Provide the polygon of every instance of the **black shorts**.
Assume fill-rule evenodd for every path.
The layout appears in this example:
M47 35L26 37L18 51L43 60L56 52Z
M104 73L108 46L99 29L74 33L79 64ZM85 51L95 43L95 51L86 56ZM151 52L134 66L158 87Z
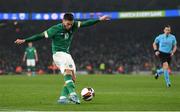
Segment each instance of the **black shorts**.
M169 65L171 61L171 54L169 53L160 52L159 57L162 65L164 62L168 62Z

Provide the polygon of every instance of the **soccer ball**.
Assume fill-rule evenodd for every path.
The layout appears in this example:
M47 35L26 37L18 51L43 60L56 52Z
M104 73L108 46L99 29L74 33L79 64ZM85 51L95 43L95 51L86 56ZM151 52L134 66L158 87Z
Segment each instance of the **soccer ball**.
M81 96L83 100L87 101L91 101L95 95L94 89L90 87L86 87L88 88L83 88L81 92Z

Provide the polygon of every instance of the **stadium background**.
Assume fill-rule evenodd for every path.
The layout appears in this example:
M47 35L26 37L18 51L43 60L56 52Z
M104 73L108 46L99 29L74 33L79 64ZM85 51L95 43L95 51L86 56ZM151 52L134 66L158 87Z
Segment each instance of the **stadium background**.
M19 0L8 1L6 0L1 0L0 3L0 62L0 68L1 74L9 73L14 72L17 66L22 66L25 70L25 63L22 63L22 58L26 45L18 46L13 43L15 39L20 37L25 38L44 31L49 27L60 22L60 20L32 20L33 13L52 13L75 12L87 13L92 12L96 13L105 12L116 12L139 11L159 11L170 10L169 14L172 16L167 18L165 14L163 17L153 17L135 18L131 19L127 18L117 18L107 22L87 28L81 29L75 33L74 38L71 49L71 53L75 61L78 71L87 71L91 73L95 72L104 71L99 69L99 66L104 63L106 67L105 73L120 72L124 73L128 73L142 71L151 71L155 65L157 61L154 56L152 47L152 43L154 39L158 34L162 32L163 26L169 23L172 27L173 34L175 34L177 38L177 41L179 41L180 31L179 33L180 25L179 17L180 15L180 1L176 0L172 1L156 0L147 0L149 1L141 0L102 0L94 1L90 0L82 1L78 0L74 1L68 0L53 0L53 2L49 0L37 0L39 1ZM46 72L49 72L48 67L52 62L51 46L50 45L51 41L45 39L38 42L35 42L34 45L37 49L39 56L39 61L36 69L41 69ZM21 13L28 13L28 20L13 20L13 18L3 18L3 14L7 14L11 15L11 13ZM179 71L180 62L179 60L180 54L178 49L175 57L173 57L173 61L172 63L175 71ZM125 70L121 70L122 67Z
M151 71L158 62L155 59L152 47L152 42L157 35L162 32L164 25L169 24L172 26L173 35L175 33L178 43L180 34L180 1L178 0L83 0L0 0L0 74L10 74L8 75L0 75L0 111L180 111L180 73L171 75L172 86L170 88L166 88L164 78L163 76L157 80L151 75ZM75 12L75 17L83 19L90 18L96 18L100 15L105 13L113 16L111 21L103 22L91 27L81 29L75 33L71 49L71 53L77 66L78 71L82 73L92 73L95 75L78 75L76 82L76 90L79 96L81 91L84 87L92 87L95 91L95 96L92 101L88 102L81 100L81 105L61 105L57 103L62 85L64 84L63 75L46 75L49 72L48 67L52 61L51 46L51 40L44 39L34 43L39 55L39 61L36 68L45 71L44 75L40 75L29 77L25 75L25 63L22 63L22 58L26 45L15 45L14 42L17 38L26 38L34 34L39 33L45 30L49 27L60 22L60 18L63 12ZM173 71L179 72L180 59L179 47L176 54L173 58ZM23 71L22 75L15 75L15 70L17 66L23 66ZM118 73L117 68L122 72L136 75L111 75L111 73ZM103 62L107 66L105 71L99 69L100 63L103 67ZM107 75L98 75L102 72ZM91 65L94 69L91 71ZM121 70L124 66L124 71Z

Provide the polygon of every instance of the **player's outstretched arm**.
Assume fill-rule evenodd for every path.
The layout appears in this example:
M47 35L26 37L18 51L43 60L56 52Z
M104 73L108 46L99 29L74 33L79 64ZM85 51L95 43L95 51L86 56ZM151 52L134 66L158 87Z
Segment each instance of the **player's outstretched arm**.
M45 38L44 33L40 33L42 34L37 34L28 38L24 39L16 39L15 43L18 44L22 44L26 42L31 42L39 40L44 38L44 36Z
M102 16L98 18L100 19L94 20L91 19L86 21L80 22L78 23L78 27L86 27L91 26L101 21L105 21L110 20L110 17L106 15Z

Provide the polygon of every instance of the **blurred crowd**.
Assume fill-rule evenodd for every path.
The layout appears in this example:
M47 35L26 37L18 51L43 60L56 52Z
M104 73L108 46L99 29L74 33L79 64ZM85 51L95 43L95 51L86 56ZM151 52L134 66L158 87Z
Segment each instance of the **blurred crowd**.
M62 1L56 0L51 1L49 0L45 0L47 1L41 0L36 1L22 0L23 1L17 0L12 0L8 1L8 6L6 0L1 0L0 3L0 10L6 12L56 12L54 11L61 12L73 12L73 11L77 12L81 11L86 12L97 11L108 11L106 12L113 11L123 11L150 10L157 10L172 9L176 9L180 7L179 0L173 0L173 2L170 0L165 0L167 1L161 0L147 0L149 1L141 0L97 0L85 0L87 1L78 0L74 1L70 0L60 0ZM42 4L43 6L43 7L41 6Z
M87 28L81 29L75 33L74 38L71 49L71 53L75 61L78 71L86 71L90 73L100 72L101 73L127 73L141 71L150 71L158 66L158 61L154 55L152 47L152 43L154 39L158 34L162 33L163 26L169 23L172 27L173 34L175 34L179 43L179 38L180 34L178 30L180 29L179 22L179 18L155 18L153 19L140 19L114 20L97 25ZM7 6L7 0L0 0L0 8L1 12L77 12L82 11L80 12L117 11L130 11L153 10L176 9L180 8L179 0L170 1L158 0L147 0L149 1L141 0L112 0L95 0L97 1L89 0L84 1L80 0L73 1L71 0L60 0L46 1L42 0L34 1L23 0L25 1L13 0L9 1ZM14 40L17 38L26 38L34 34L42 32L52 25L60 23L58 21L0 21L0 74L8 73L13 72L17 72L26 71L26 64L22 60L23 54L27 45L23 45L19 46L14 44ZM33 43L36 48L39 56L39 61L37 64L37 72L42 73L59 73L58 69L54 65L52 60L51 45L51 40L46 39ZM174 70L179 70L180 60L178 60L180 57L179 48L177 52L173 59L172 64Z
M74 34L74 39L71 48L71 54L75 61L76 65L78 71L86 71L90 73L94 73L98 72L101 73L127 73L141 71L150 71L157 66L158 61L155 56L152 48L152 44L155 38L158 34L162 33L163 27L168 22L172 26L172 30L176 37L180 36L178 30L180 26L178 26L178 18L170 18L168 19L160 19L126 20L113 20L108 22L102 23L98 23L97 25L86 28L81 29ZM3 26L0 27L0 74L3 73L16 72L16 70L26 71L26 63L23 63L22 60L23 54L27 45L18 46L13 43L16 38L26 38L34 34L42 32L52 25L59 23L59 21L19 21L4 21ZM39 61L37 64L37 71L41 73L59 73L58 69L54 65L52 60L51 45L51 40L45 39L33 43L36 48L39 56ZM174 70L179 70L180 61L177 59L180 57L179 48L172 62ZM21 69L17 67L23 67Z

